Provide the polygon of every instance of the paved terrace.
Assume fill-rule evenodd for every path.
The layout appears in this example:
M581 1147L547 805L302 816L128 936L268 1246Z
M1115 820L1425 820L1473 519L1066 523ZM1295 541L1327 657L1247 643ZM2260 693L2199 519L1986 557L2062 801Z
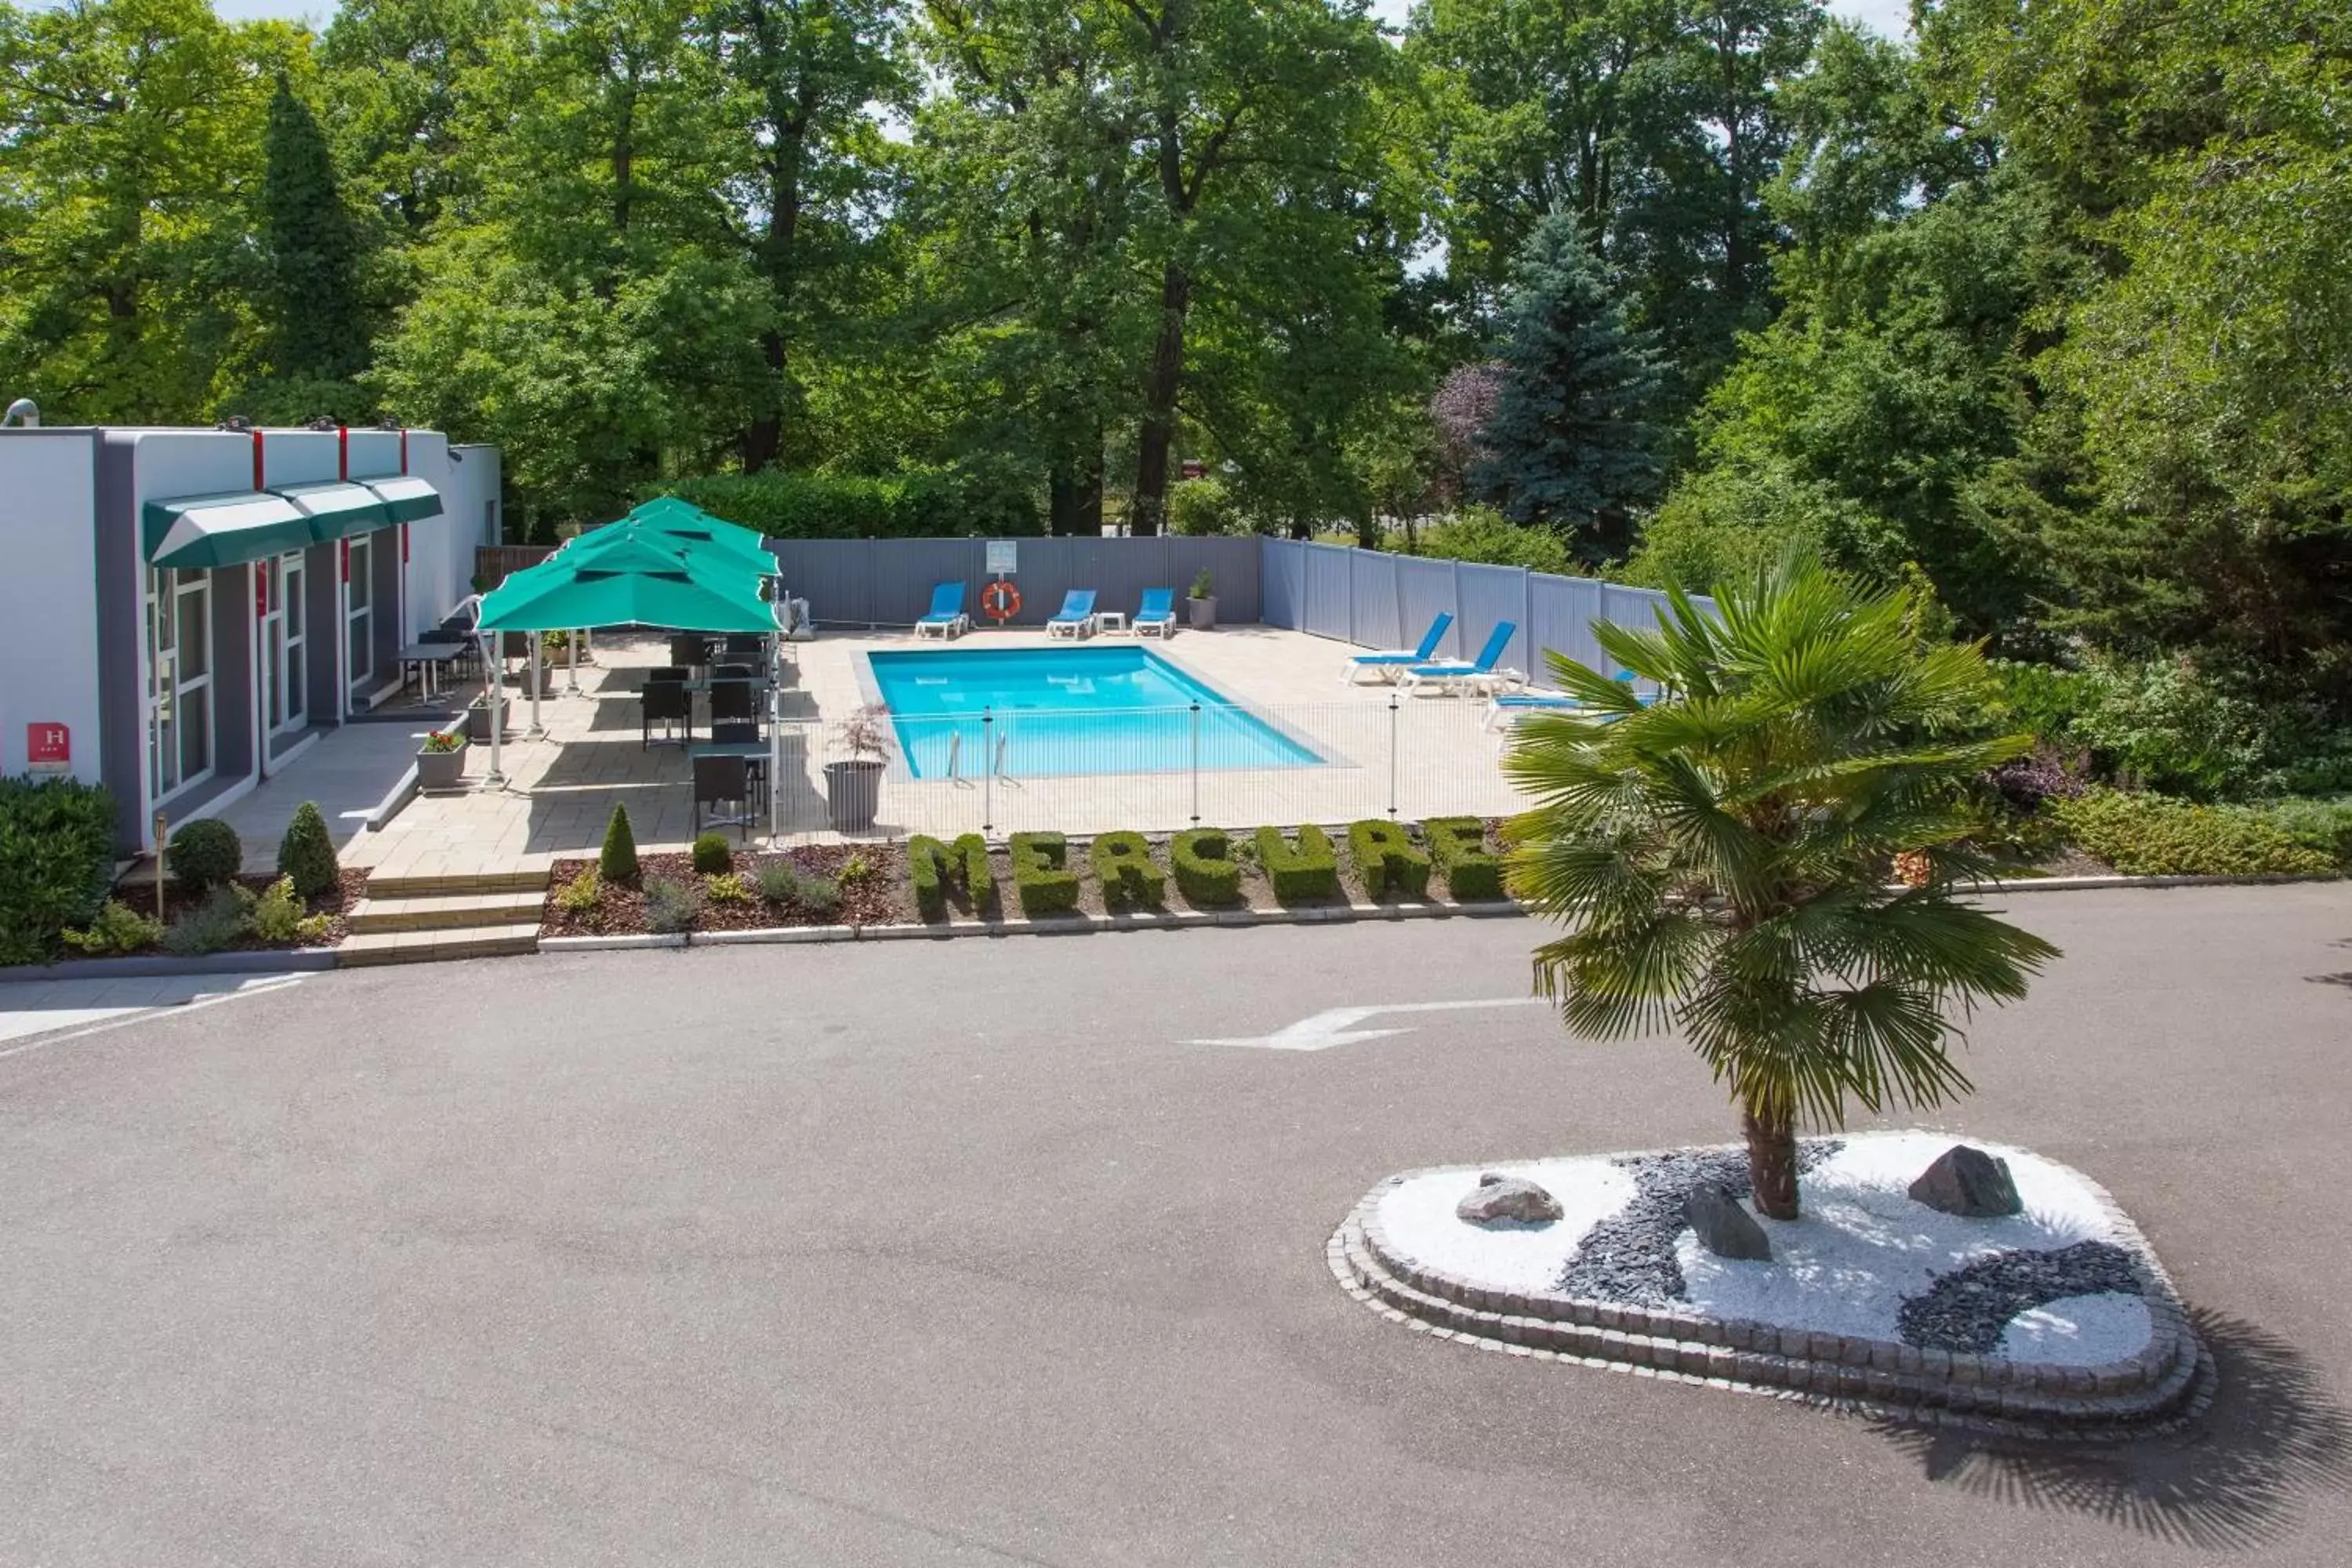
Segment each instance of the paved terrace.
M1171 829L1201 824L1342 822L1373 815L1504 814L1519 805L1495 768L1500 742L1482 730L1484 700L1426 697L1392 700L1389 687L1343 683L1348 645L1294 632L1252 626L1177 636L1163 652L1331 760L1324 766L1201 772L1197 790L1180 738L1171 735L1169 773L918 781L896 760L884 791L877 837L968 831ZM580 693L550 695L539 705L544 737L527 739L528 704L513 702L501 759L505 788L486 789L488 746L470 749L467 794L423 797L353 846L347 858L392 877L542 869L554 859L593 853L614 805L625 805L641 849L683 848L692 838L689 765L677 746L641 747L637 694L646 669L667 661L666 640L646 636L598 636L594 665L579 672ZM838 841L826 826L822 774L829 729L865 700L860 653L919 646L910 635L828 635L788 648L782 700L784 767L777 787L784 841ZM1045 643L1042 631L976 631L953 645L964 648L1034 647Z

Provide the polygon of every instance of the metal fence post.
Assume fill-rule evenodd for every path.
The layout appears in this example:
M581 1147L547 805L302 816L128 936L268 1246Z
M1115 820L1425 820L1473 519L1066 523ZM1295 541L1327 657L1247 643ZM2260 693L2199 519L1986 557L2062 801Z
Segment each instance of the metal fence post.
M1201 820L1200 805L1200 752L1202 704L1196 700L1191 704L1191 723L1192 824L1197 827Z
M984 709L982 755L983 773L983 836L992 832L992 787L995 772L995 762L993 751L992 711Z
M1389 814L1393 819L1399 815L1398 788L1399 763L1399 702L1397 694L1392 691L1390 696L1388 709L1390 720L1389 730Z

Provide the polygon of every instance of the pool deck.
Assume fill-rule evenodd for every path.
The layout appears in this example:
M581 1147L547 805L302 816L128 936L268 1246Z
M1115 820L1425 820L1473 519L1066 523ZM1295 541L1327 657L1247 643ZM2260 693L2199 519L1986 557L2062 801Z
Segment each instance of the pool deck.
M1523 805L1498 775L1499 741L1483 731L1483 700L1391 696L1391 687L1343 681L1349 645L1286 630L1249 626L1180 635L1152 647L1332 759L1328 765L1192 773L1173 757L1174 773L918 782L894 763L875 837L1054 829L1071 833L1346 821L1373 816L1498 815ZM469 749L467 792L420 797L377 831L360 835L344 858L389 877L450 877L544 868L556 858L594 854L614 805L625 805L641 850L683 848L692 838L689 765L676 747L641 748L636 694L646 669L667 660L662 638L598 635L594 666L580 671L578 694L548 696L539 706L543 736L526 739L527 704L510 705L500 788L485 788L488 747ZM782 699L785 765L777 788L786 843L838 842L825 826L822 770L829 730L866 700L858 656L873 650L1018 648L1048 646L1044 632L979 630L950 644L904 634L829 634L789 647ZM1128 642L1116 631L1095 642Z

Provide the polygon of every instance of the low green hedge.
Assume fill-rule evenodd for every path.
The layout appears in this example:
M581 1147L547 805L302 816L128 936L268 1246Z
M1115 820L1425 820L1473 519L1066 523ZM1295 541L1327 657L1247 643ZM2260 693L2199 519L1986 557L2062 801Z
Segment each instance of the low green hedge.
M1359 880L1367 897L1375 900L1391 893L1414 899L1424 895L1431 868L1431 857L1413 844L1409 830L1402 824L1381 819L1365 819L1351 824L1348 830L1351 859Z
M2075 799L2047 803L2079 848L2127 875L2324 875L2340 867L2335 855L2299 842L2268 813L2259 808L2200 805L2156 794L2095 789Z
M1463 816L1425 819L1422 826L1430 858L1443 871L1449 892L1457 901L1496 900L1505 898L1502 859L1486 849L1485 823L1480 818Z
M979 834L962 834L950 846L925 834L910 836L907 850L909 877L919 911L925 920L945 919L950 892L961 889L974 912L986 914L995 905L996 889L986 840Z
M1150 846L1140 833L1119 831L1097 835L1089 852L1093 870L1101 886L1107 907L1129 908L1139 905L1158 906L1165 901L1166 875L1152 858Z
M1190 829L1171 837L1169 856L1176 882L1186 900L1198 907L1232 905L1241 900L1242 868L1232 857L1232 843L1228 835L1217 829Z
M1255 840L1258 859L1265 870L1276 900L1286 903L1327 899L1339 894L1339 863L1329 837L1315 825L1304 825L1297 830L1296 845L1273 826L1258 828Z
M73 780L0 777L0 964L33 963L49 960L65 928L86 926L103 906L109 884L114 837L114 806L106 789Z
M1066 837L1059 833L1018 833L1010 837L1009 849L1016 897L1024 916L1031 918L1071 910L1077 905L1080 879L1066 867L1067 848Z

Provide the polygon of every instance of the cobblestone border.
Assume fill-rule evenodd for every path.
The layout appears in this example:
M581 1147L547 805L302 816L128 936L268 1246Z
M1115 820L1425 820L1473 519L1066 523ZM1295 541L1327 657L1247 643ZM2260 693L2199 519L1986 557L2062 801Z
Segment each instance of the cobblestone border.
M2096 1196L2117 1244L2132 1255L2152 1320L2151 1342L2137 1356L2096 1366L2070 1366L1915 1348L1893 1342L1543 1292L1506 1292L1416 1264L1391 1246L1378 1224L1378 1205L1397 1185L1417 1176L1490 1170L1489 1164L1423 1167L1386 1177L1360 1202L1327 1244L1327 1263L1350 1297L1421 1332L1517 1356L1589 1365L1774 1396L1895 1420L1953 1426L2034 1439L2114 1441L2147 1436L2200 1415L2210 1401L2215 1371L2168 1278L2139 1230L2104 1188L2062 1165ZM1632 1152L1601 1156L1618 1160L1642 1153L1713 1153L1736 1145L1703 1149Z

